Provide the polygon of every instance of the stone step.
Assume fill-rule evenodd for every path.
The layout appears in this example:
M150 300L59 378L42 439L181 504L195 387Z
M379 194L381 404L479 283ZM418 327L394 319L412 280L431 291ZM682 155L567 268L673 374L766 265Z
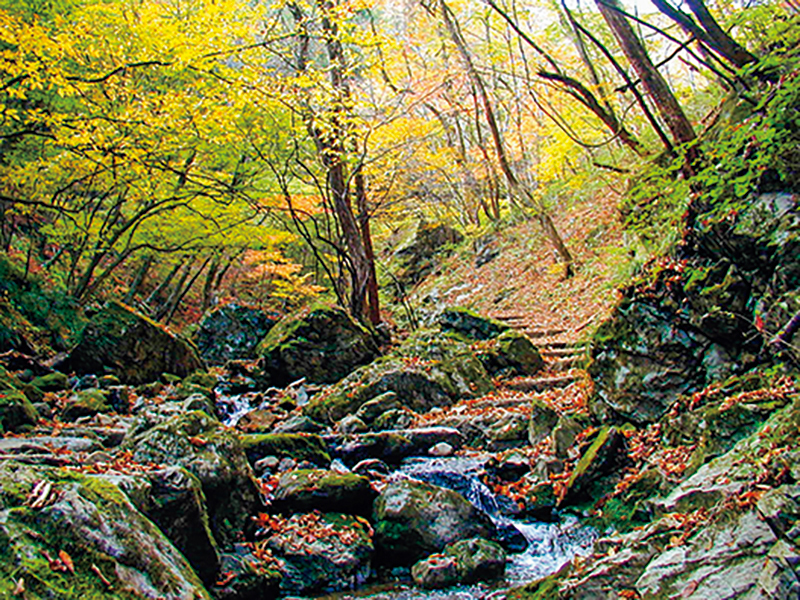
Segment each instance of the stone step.
M568 345L564 342L561 343L547 344L542 345L538 348L543 357L565 357L580 356L582 357L587 355L587 348L582 345Z
M582 367L585 363L587 357L580 355L576 355L574 356L566 357L551 361L546 362L546 369L550 372L563 372L575 368Z
M506 383L505 387L514 391L539 393L551 389L557 389L564 388L578 380L574 375L557 375L549 377L533 377L516 379Z

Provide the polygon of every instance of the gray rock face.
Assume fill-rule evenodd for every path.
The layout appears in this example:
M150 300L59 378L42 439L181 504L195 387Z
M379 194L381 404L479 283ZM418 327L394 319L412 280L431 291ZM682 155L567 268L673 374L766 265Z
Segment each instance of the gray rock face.
M489 518L456 492L413 480L397 480L389 483L376 501L373 510L376 549L382 561L391 564L409 563L444 549L448 545L461 540L477 537L494 538L497 532Z
M764 194L752 199L748 207L734 217L721 220L715 215L698 218L694 233L680 260L665 259L649 266L639 283L625 290L623 299L610 319L597 330L594 339L590 372L596 384L596 393L590 409L600 420L619 419L640 423L654 422L663 416L675 399L750 368L756 354L775 354L796 359L796 346L769 343L800 309L800 214L797 196L789 194ZM800 332L795 332L790 339L800 340Z
M434 270L436 266L436 255L444 251L448 245L459 243L464 239L462 234L444 223L434 224L419 222L412 233L394 252L394 256L400 267L396 275L398 283L405 288L412 286Z
M177 337L161 325L118 302L111 302L91 320L82 333L79 343L70 353L62 369L82 374L112 374L124 383L137 385L157 380L164 373L185 377L194 371L203 368L203 363L196 349L186 341Z
M216 309L205 315L194 338L201 355L208 364L215 365L222 364L230 360L254 358L257 345L265 338L271 328L278 320L277 315L267 313L258 309L232 303Z

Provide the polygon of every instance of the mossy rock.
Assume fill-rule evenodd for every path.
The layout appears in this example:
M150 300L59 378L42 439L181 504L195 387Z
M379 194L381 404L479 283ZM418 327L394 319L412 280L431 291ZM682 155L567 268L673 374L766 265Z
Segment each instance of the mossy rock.
M506 559L506 552L498 543L480 538L475 538L459 541L446 547L443 554L455 558L460 583L473 583L481 581L493 581L501 578L505 575Z
M28 430L36 424L39 416L31 401L17 386L22 387L20 382L0 365L0 427L5 432L19 432Z
M229 547L238 540L240 533L259 504L259 495L252 470L238 436L235 432L224 427L220 422L200 410L183 414L179 414L146 430L123 443L122 450L130 450L135 461L146 464L151 463L182 466L200 480L207 503L210 525L216 539L223 548Z
M26 598L56 600L99 600L113 597L123 600L161 597L167 600L209 600L210 596L184 557L154 524L139 513L120 489L106 480L60 469L5 462L0 467L0 505L3 515L0 525L0 596L11 598L19 581L23 581ZM46 556L58 559L62 551L69 555L74 573L66 568L59 570L52 567ZM38 484L39 498L44 494L43 507L32 508L28 499Z
M314 396L304 408L304 412L310 417L322 422L336 422L346 415L356 412L365 402L388 392L393 392L404 406L419 413L425 412L435 407L450 405L462 398L479 397L491 391L494 387L486 371L466 344L435 331L423 330L412 335L393 353L359 369L333 387Z
M371 361L377 354L377 348L369 331L358 323L341 308L325 305L316 305L298 314L286 317L276 324L257 346L256 353L260 359L259 363L273 385L285 385L302 378L314 383L334 383L347 375L357 367Z
M435 319L435 323L443 332L454 333L472 341L492 339L509 330L509 326L499 321L481 315L474 311L464 307L448 307Z
M61 413L61 418L65 421L74 421L82 417L90 417L100 413L110 412L111 408L111 404L108 399L108 393L102 390L96 389L78 391L69 397Z
M59 372L53 372L34 378L30 383L30 384L43 392L57 392L69 389L70 385L68 376Z
M320 466L329 466L331 458L324 441L320 435L300 433L275 433L273 434L244 434L239 436L243 448L249 461L253 464L257 461L267 456L275 456L279 458L290 458L300 461L308 461Z
M479 537L490 539L496 537L496 529L489 518L456 492L416 480L398 480L389 482L374 504L373 515L376 549L382 562L395 565L412 563L433 553L440 552L448 545L464 539Z
M593 497L594 495L590 489L591 485L603 476L616 473L620 462L623 458L624 438L615 427L606 426L599 429L595 436L584 450L567 483L567 494L564 500L567 504L572 503L587 495Z
M81 374L114 374L124 383L136 385L157 380L165 373L185 377L204 366L196 349L188 342L178 337L163 326L149 318L118 302L109 302L87 325L78 344L71 352L62 368Z
M459 231L444 223L430 223L420 220L407 231L402 232L403 238L397 245L393 253L393 261L397 266L394 277L396 283L401 289L395 291L401 296L406 289L420 281L437 267L437 255L444 255L450 247L463 241L464 237Z
M343 473L320 469L302 469L288 472L281 476L273 495L272 508L280 512L303 513L316 510L357 515L369 516L376 493L372 490L368 478L350 473Z

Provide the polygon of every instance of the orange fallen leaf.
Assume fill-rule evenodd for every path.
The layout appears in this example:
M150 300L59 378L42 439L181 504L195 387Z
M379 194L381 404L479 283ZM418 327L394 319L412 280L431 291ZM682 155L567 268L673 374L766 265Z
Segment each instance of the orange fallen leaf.
M214 585L221 587L226 585L232 581L236 576L234 572L230 571L221 574L220 579Z
M190 443L197 447L202 447L206 446L209 442L205 439L200 437L194 436L190 437L189 438Z
M59 558L68 572L74 575L75 573L74 565L73 561L70 556L66 551L61 549L58 554Z

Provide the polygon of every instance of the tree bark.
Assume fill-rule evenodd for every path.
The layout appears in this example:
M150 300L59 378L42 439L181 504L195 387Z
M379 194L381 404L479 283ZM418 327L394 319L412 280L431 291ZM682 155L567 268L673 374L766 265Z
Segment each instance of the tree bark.
M597 6L631 66L635 70L645 89L666 125L677 145L689 144L697 138L692 126L664 78L652 62L644 46L632 26L623 14L618 0L595 0ZM695 174L695 165L699 156L697 149L693 146L688 148L683 170L685 176L690 177Z

